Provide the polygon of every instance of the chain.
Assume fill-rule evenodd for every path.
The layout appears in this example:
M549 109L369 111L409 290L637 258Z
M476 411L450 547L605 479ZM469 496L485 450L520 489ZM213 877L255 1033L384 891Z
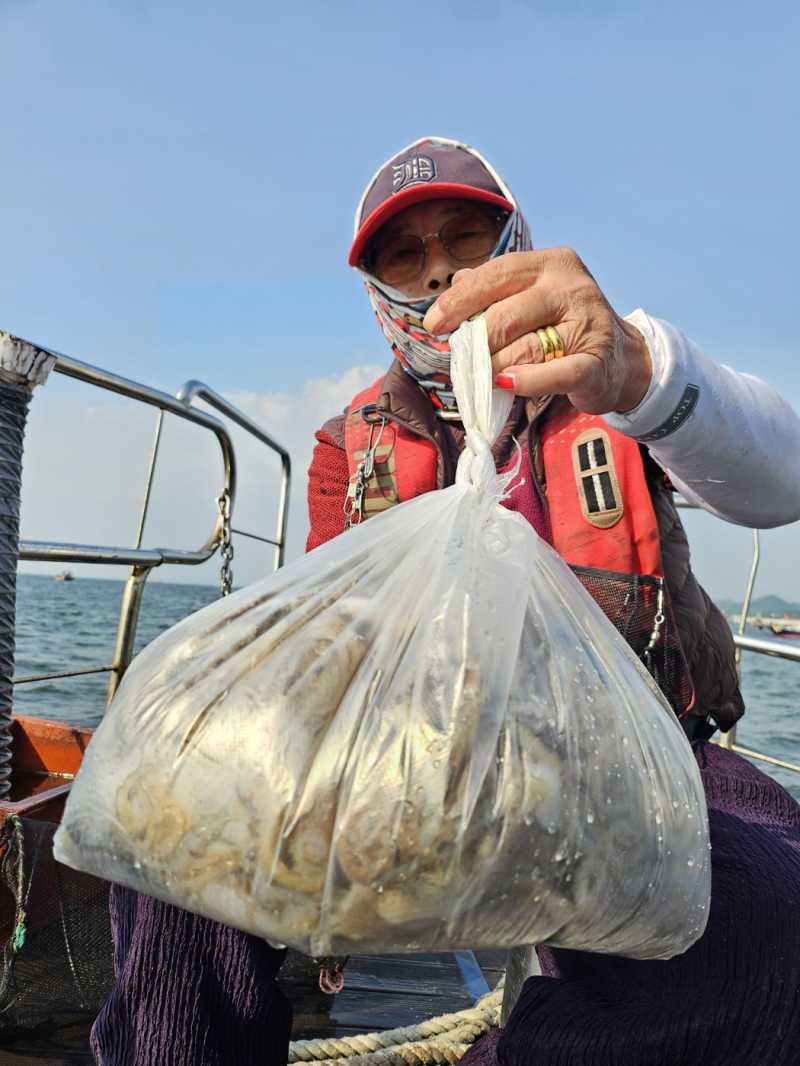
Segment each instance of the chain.
M385 418L381 416L379 433L377 439L373 442L375 423L371 422L369 440L366 452L351 478L343 508L346 518L345 529L349 529L361 522L364 516L363 502L367 485L374 472L376 452L381 440L386 422Z
M230 594L232 587L233 576L230 564L234 556L234 551L231 539L231 499L229 489L226 487L217 501L222 519L222 525L220 545L220 551L222 562L220 573L221 587L221 596L224 597Z

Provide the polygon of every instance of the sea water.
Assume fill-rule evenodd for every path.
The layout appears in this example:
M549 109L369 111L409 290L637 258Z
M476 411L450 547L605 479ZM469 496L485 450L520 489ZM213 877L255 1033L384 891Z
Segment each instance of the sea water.
M23 574L18 575L16 677L112 664L124 581L82 578L60 583L51 576ZM742 656L742 688L748 710L737 732L737 744L800 766L800 663L746 652ZM14 712L94 727L100 722L105 706L109 676L108 672L14 686ZM145 588L137 633L136 652L173 624L216 599L220 590L214 586L165 583L151 577ZM800 774L753 760L756 766L773 776L800 800ZM764 631L748 628L749 632L764 638Z

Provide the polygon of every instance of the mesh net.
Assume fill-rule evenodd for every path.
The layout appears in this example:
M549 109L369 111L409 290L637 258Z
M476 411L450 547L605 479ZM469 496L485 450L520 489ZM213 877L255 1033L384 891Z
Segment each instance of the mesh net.
M70 1062L85 1061L73 1055L87 1052L89 1031L114 982L113 950L108 903L109 884L56 863L51 852L55 825L8 815L0 835L0 938L3 950L2 978L0 982L0 1046L4 1051L61 1053Z
M647 668L677 715L681 717L687 713L693 701L693 688L689 669L680 641L668 593L661 578L578 567L570 567L578 578ZM658 629L658 638L649 649L659 607L659 591L663 592L661 608L664 618Z

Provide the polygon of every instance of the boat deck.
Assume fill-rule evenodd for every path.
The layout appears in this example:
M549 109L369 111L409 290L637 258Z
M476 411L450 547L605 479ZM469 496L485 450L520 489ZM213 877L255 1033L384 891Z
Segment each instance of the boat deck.
M291 965L279 982L294 1007L292 1040L353 1036L360 1033L377 1032L416 1024L433 1017L469 1008L474 1001L465 977L454 955L427 953L413 955L351 956L344 970L345 981L343 989L334 995L324 993L319 986L318 975L294 971ZM13 1045L0 1046L0 1066L94 1066L94 1060L88 1049L88 1028L83 1049L76 1046L74 1027L63 1042L73 1045L57 1051L14 1050ZM487 986L494 989L505 968L508 953L503 950L483 950L474 955Z
M292 1002L294 1013L292 1040L302 1040L317 1037L342 1037L412 1025L437 1016L469 1008L475 1002L454 954L427 953L414 955L352 956L344 970L345 983L342 990L334 995L322 993L317 979L307 976L286 978L280 983ZM476 951L475 957L489 989L494 989L504 971L508 955L504 950Z

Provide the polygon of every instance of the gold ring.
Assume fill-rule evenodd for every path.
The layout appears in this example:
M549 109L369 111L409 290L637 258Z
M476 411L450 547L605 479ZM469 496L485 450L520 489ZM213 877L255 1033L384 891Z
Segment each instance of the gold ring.
M545 362L554 359L555 347L551 338L545 329L538 329L536 332L538 338L542 346Z
M546 326L546 332L552 343L554 348L554 354L555 358L561 358L564 354L564 345L560 334L555 326Z

